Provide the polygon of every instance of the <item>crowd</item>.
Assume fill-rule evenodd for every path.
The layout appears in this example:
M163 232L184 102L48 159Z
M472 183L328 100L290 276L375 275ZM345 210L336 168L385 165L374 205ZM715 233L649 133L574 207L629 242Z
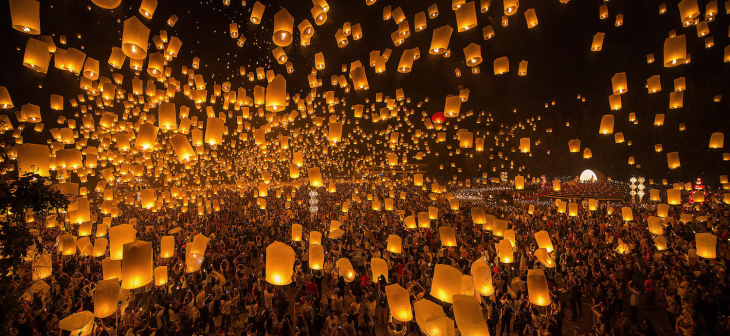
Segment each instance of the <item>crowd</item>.
M282 197L267 196L266 209L260 209L252 192L220 191L209 196L221 203L220 211L208 210L203 217L175 206L155 213L128 205L120 205L123 214L112 222L118 225L136 217L137 240L153 242L155 266L168 265L169 279L165 286L150 285L126 292L116 314L96 320L92 335L275 335L288 336L427 335L414 320L405 324L391 318L384 287L395 282L408 289L412 303L427 299L442 306L446 315L453 319L452 307L430 295L434 265L448 264L469 275L471 263L481 257L491 266L495 293L480 300L489 335L718 335L730 333L730 288L727 272L730 207L709 197L707 202L690 207L672 206L670 217L677 219L682 212L710 218L704 221L681 222L668 220L664 235L669 243L666 251L657 251L645 220L654 213L654 202L632 205L635 221L623 222L617 204L601 202L597 211L589 211L584 203L574 218L558 212L554 203L539 203L529 215L526 202L509 206L502 202L461 202L460 210L452 211L444 193L434 202L421 187L403 186L389 188L377 183L340 183L334 192L319 192L319 211L313 214L308 210L308 188L283 187ZM63 227L45 228L40 220L36 224L45 249L54 253L53 275L43 280L51 286L49 292L28 295L11 321L6 321L8 335L63 335L58 321L78 311L94 311L94 290L102 275L101 257L61 256L54 244ZM500 239L472 222L469 208L478 205L497 218L505 219L516 233L515 262L508 264L500 263L495 245ZM296 253L295 272L291 285L275 286L265 282L265 247L276 241L291 245ZM544 268L553 303L547 307L535 306L529 302L526 283L527 269ZM199 233L210 238L201 270L185 273L185 246ZM688 256L697 232L710 232L718 237L716 260ZM544 229L551 235L557 267L545 268L532 254L538 248L533 234ZM311 230L322 232L326 259L323 270L311 270L308 265L308 234ZM430 229L405 229L402 217L426 210L429 205L439 207L439 220L433 220ZM169 259L159 258L160 239L178 227L175 237L176 254ZM390 269L388 278L371 279L370 259L385 258ZM338 275L335 260L348 257L357 272L351 283ZM454 226L458 241L457 247L442 247L438 231L439 226ZM380 200L395 196L395 211L374 211L366 197L367 193ZM340 219L345 234L337 239L325 238L331 219ZM386 252L387 238L393 234L403 238L402 254ZM16 273L17 289L22 290L32 283L29 268ZM291 226L297 222L305 228L304 240L293 243ZM625 254L615 250L619 238L631 247ZM342 213L342 202L350 201L349 212ZM362 202L351 201L357 192Z

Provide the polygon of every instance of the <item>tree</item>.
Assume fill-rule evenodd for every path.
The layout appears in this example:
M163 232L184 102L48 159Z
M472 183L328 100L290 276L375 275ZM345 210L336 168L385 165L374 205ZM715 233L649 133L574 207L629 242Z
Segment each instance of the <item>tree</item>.
M19 305L20 297L31 283L25 283L18 275L19 271L27 265L26 257L30 246L36 243L37 251L43 251L39 240L35 240L26 216L29 212L36 218L43 220L49 215L54 213L58 214L61 210L66 211L70 202L69 198L53 187L49 179L36 174L29 173L19 177L5 176L0 180L0 257L0 311L0 322L9 323L12 315Z

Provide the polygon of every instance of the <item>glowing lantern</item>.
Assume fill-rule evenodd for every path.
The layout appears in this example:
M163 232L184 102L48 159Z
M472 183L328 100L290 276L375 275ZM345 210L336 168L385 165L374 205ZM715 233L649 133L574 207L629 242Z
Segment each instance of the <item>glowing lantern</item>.
M541 306L549 306L551 302L550 295L548 287L546 278L543 270L539 269L528 269L527 282L528 294L530 302L536 305Z
M675 169L681 167L678 152L670 152L672 153L667 153L667 160L669 169Z
M174 134L170 139L170 143L179 162L183 163L191 160L191 158L194 160L196 156L195 152L193 148L185 135L181 134Z
M505 0L503 1L504 9L504 14L508 16L510 16L516 13L519 6L519 0Z
M250 17L250 21L255 24L260 24L265 9L264 5L257 1L254 5L252 9Z
M341 258L336 261L336 267L338 271L338 275L344 278L347 283L352 282L355 278L356 273L349 259L345 258Z
M697 254L700 257L708 259L715 259L717 250L717 236L710 233L695 233L695 239Z
M574 217L578 216L578 204L576 203L570 203L568 206L568 214L570 217Z
M102 260L102 265L103 279L105 280L114 279L118 282L121 275L121 260L113 260L110 258L106 258Z
M478 336L488 336L489 334L488 327L482 311L480 303L471 295L458 294L453 296L453 303L454 319L461 335Z
M23 65L38 72L43 73L47 72L50 57L48 45L44 42L31 38L27 42L23 59ZM58 59L58 54L55 58Z
M472 263L471 268L471 274L473 279L474 285L475 290L482 295L487 296L491 296L495 290L492 283L492 276L491 271L489 266L483 258L481 258Z
M450 37L454 29L449 26L450 25L446 25L439 28L434 29L431 42L431 45L428 53L438 55L445 53L448 48Z
M287 285L291 283L292 279L295 256L294 250L289 246L280 242L275 242L266 247L266 263L265 267L266 273L266 281L271 284L278 285Z
M156 286L163 286L167 284L168 280L168 271L167 266L159 266L154 269L154 281Z
M51 256L49 254L43 253L33 259L31 267L32 271L32 280L35 281L44 279L50 276L52 273L53 264Z
M494 60L494 74L496 75L500 75L509 72L509 60L507 56L503 56L498 58Z
M393 284L385 287L385 291L391 316L395 319L402 322L407 322L413 319L412 307L411 307L409 291L397 284Z
M605 33L604 33L599 32L594 35L591 47L591 51L598 51L602 50L602 47L604 39Z
M135 289L146 285L153 280L152 243L143 241L136 241L130 243L124 244L123 248L122 271L121 277L123 289Z
M125 244L131 243L135 241L137 232L132 225L126 224L122 224L109 228L110 252L110 260L123 260L123 249Z
M473 0L469 2L464 4L455 10L456 19L457 23L457 31L460 32L466 31L473 28L477 26L476 8Z
M663 235L664 232L662 224L662 220L661 217L650 216L647 218L648 228L649 230L652 234L657 235Z
M555 267L556 265L546 248L540 248L536 250L534 254L538 260L539 261L546 267L551 268Z
M298 224L293 224L292 227L292 241L299 242L297 241L302 241L302 225Z
M76 336L86 336L91 334L94 329L95 325L94 320L94 314L88 311L81 311L67 317L63 319L58 322L58 326L61 331L69 331L65 334ZM59 334L63 334L60 331Z
M322 234L320 232L316 231L312 231L311 230L309 239L310 241L310 245L315 245L313 244L320 245L321 243L321 238Z
M132 16L124 22L123 36L122 39L122 49L125 55L134 60L141 60L146 58L150 30L136 17Z
M515 190L523 190L524 188L525 179L524 176L518 175L516 176L515 177Z
M442 246L447 247L457 246L457 241L455 233L455 229L452 227L449 227L443 226L439 228L439 235L441 239L441 242Z
M719 148L723 148L724 146L724 134L721 132L712 133L709 144L709 148L717 149Z
M309 267L314 270L322 269L324 262L324 246L317 244L309 244Z
M10 0L9 2L12 25L13 28L19 31L33 35L40 35L40 2L33 0Z
M294 19L284 7L280 11L275 14L274 19L274 29L273 40L276 45L281 47L285 47L291 44L293 38L292 34L293 30Z
M527 26L528 28L532 28L536 26L538 24L538 20L534 8L529 8L531 9L526 10L524 14L526 19Z
M402 238L396 235L389 235L388 238L386 250L389 252L393 253L400 254L402 250Z
M498 244L498 250L500 262L507 264L513 263L514 259L513 253L514 254L512 245L510 241L503 239Z
M31 144L22 144L17 147L17 153L18 171L20 175L22 175L29 172L38 174L42 176L50 176L49 167L50 169L50 149L47 145Z
M174 256L175 250L175 240L173 236L165 236L161 238L160 255L160 257L164 259L173 257Z
M96 285L96 288L94 292L94 315L99 318L104 318L110 316L116 312L118 306L120 291L120 285L118 279L110 279L106 280L99 280Z
M670 37L665 40L663 49L664 51L664 67L672 67L676 66L680 64L684 64L688 56L686 52L686 35L678 35L680 36Z
M459 294L460 290L462 273L454 267L442 264L436 264L434 270L433 281L432 281L430 294L434 297L444 302L452 303L454 295Z

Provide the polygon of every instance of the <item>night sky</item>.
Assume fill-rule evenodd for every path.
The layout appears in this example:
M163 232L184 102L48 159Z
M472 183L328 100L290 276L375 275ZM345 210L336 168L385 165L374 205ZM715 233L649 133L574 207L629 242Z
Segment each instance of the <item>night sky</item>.
M97 7L90 1L67 1L41 0L41 35L51 35L58 48L77 48L100 62L101 75L111 78L111 68L107 63L112 47L121 47L123 21L135 15L151 29L148 53L156 51L151 39L163 29L183 42L179 56L167 64L181 84L188 83L180 68L197 56L202 64L195 74L204 74L210 94L214 84L230 81L233 87L245 87L250 96L254 85L266 85L266 80L251 82L238 74L242 65L249 72L260 66L285 76L289 96L310 94L307 76L314 64L314 53L324 52L327 67L316 74L323 84L317 94L330 90L347 103L335 105L335 114L353 123L344 125L343 137L350 132L358 144L347 141L342 149L328 155L337 162L348 162L348 168L323 167L330 176L356 174L355 167L382 164L390 150L382 143L400 122L401 142L408 145L417 128L427 132L423 119L443 110L446 95L458 95L461 87L470 89L469 100L461 104L461 116L473 109L473 116L447 121L448 141L440 144L429 138L430 153L425 157L430 176L451 180L455 174L459 180L488 174L491 178L506 170L510 175L557 176L577 175L585 168L596 168L612 178L625 181L633 175L642 175L649 179L687 182L701 176L710 185L719 185L719 175L728 174L730 162L721 160L726 149L708 149L710 135L715 132L729 134L728 101L730 97L730 63L723 62L723 52L729 41L729 18L724 1L719 1L717 18L708 25L715 47L705 49L705 37L698 37L696 26L682 27L677 1L629 0L572 0L565 4L557 0L523 0L506 28L501 26L502 0L493 0L487 13L480 13L477 0L478 27L458 33L451 1L437 1L439 17L427 20L427 29L415 33L412 18L434 2L380 0L368 7L364 0L330 1L327 23L316 27L311 46L300 47L297 25L306 18L313 24L310 0L267 1L262 23L256 26L248 21L254 1L232 0L227 7L221 1L160 0L151 20L145 19L137 12L141 1L125 1L113 11ZM17 127L15 112L25 103L40 105L46 129L38 134L30 124L21 132L25 143L46 143L51 128L66 127L55 123L60 115L82 122L77 108L72 108L68 101L82 93L77 75L54 68L52 59L47 74L40 74L22 65L25 44L32 36L12 29L8 1L0 1L3 26L0 30L0 86L6 86L16 107L4 111ZM355 126L351 105L373 102L377 92L392 98L400 87L411 101L402 107L415 113L409 115L410 125L392 118L378 124L363 118ZM274 60L271 51L275 46L271 38L274 14L285 7L294 18L294 41L284 49L295 70L290 74ZM365 66L370 89L347 92L330 84L331 75L344 75L341 66L359 60ZM677 35L686 35L691 63L671 68L663 67L663 43L673 29ZM401 46L395 47L389 35L399 27L392 19L383 21L383 7L401 7L410 25L410 35ZM449 46L450 57L428 54L433 29L446 25L454 27ZM484 153L465 148L449 156L457 147L455 124L487 139ZM612 95L611 79L619 71L627 74L628 92L621 95L623 109L611 112L607 96ZM363 38L338 49L334 34L346 22L362 25ZM465 62L463 49L472 42L481 45L483 61L480 74L472 74ZM684 108L669 110L669 97L677 77L686 77ZM605 113L615 115L614 133L623 132L627 142L616 145L613 135L598 135L600 120ZM370 51L392 49L385 74L376 74L369 64ZM403 50L418 47L421 55L408 74L395 71ZM277 128L268 138L311 127L311 118L302 118L285 128ZM494 76L492 62L503 55L510 59L510 73ZM191 107L191 113L205 120L205 109L198 109L180 92L171 102ZM650 76L661 75L662 91L649 95L644 85ZM64 112L49 109L49 94L62 94L66 100ZM231 22L239 23L239 32L248 40L239 48L227 29ZM531 155L511 151L523 136L532 138ZM425 150L422 139L419 150L398 145L395 151L415 164L414 153ZM679 152L682 167L670 171L667 166L667 152ZM132 73L128 58L123 69L114 71L124 75L124 88L130 93ZM533 7L540 23L528 30L523 12ZM589 50L596 32L606 33L602 51ZM232 158L254 153L242 148L220 150ZM580 153L568 153L568 140L581 139L582 147ZM488 41L483 39L482 28L492 24L496 36ZM518 76L517 66L521 60L529 61L527 76ZM653 126L654 116L661 113L666 115L664 126ZM609 18L599 19L599 6L608 5ZM173 13L180 18L174 28L165 24ZM699 0L700 21L704 20L706 0ZM265 119L254 117L250 122L257 128L267 123ZM363 141L363 134L352 131L357 127L375 135ZM122 103L104 110L122 115ZM585 146L592 150L592 159L582 159ZM229 129L235 129L235 115L225 121ZM616 27L616 14L623 14L623 25ZM655 63L646 64L649 53L654 53ZM631 111L636 114L637 123L628 122ZM666 3L666 14L659 14L660 3ZM662 143L663 151L657 154L653 145ZM315 116L330 116L320 107ZM66 35L67 45L60 44L60 35ZM365 156L373 156L373 162L362 163ZM629 156L635 157L636 165L627 164ZM502 152L509 160L499 160L497 153ZM494 135L502 133L501 141L495 143ZM723 96L720 102L712 101L717 94ZM221 112L220 99L213 109ZM686 125L686 131L679 131L680 122ZM150 78L144 70L139 78ZM297 106L290 103L287 113ZM454 76L458 67L462 77Z

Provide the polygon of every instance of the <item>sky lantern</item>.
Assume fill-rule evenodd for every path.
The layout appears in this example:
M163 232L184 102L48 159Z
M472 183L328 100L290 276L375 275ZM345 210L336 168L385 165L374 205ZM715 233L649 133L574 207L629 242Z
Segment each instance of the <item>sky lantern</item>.
M481 46L475 43L471 43L466 47L464 49L465 58L468 66L475 66L479 65L482 61L481 50Z
M599 133L604 135L613 133L614 123L614 116L609 114L602 116L599 132Z
M106 258L101 261L102 267L102 274L103 280L115 279L118 283L121 276L121 260L114 260L110 258Z
M455 294L459 294L460 290L462 273L457 269L451 266L443 264L436 264L434 270L433 281L432 281L430 294L434 297L444 302L451 303L453 302L453 297Z
M148 152L153 151L157 143L158 126L157 127L150 123L146 123L141 125L135 141L135 148Z
M139 8L139 13L143 15L146 19L151 19L155 11L158 4L158 0L142 0L142 2Z
M573 139L568 142L569 150L572 153L576 153L580 151L581 141L578 139Z
M146 58L150 30L136 17L132 16L124 22L124 25L122 41L122 49L125 55L131 59L136 60L141 60Z
M720 149L724 147L724 134L721 132L716 132L711 135L709 144L709 148L716 149Z
M309 267L314 270L318 270L323 268L324 262L324 246L317 244L310 243L309 248Z
M510 16L515 14L516 13L519 6L519 0L503 0L504 12L505 15Z
M175 240L173 236L165 236L161 238L160 244L160 257L164 259L170 258L174 256L175 250Z
M679 156L678 152L669 152L671 153L667 153L667 160L669 169L675 169L680 167L680 163Z
M123 250L122 269L121 279L122 283L122 288L127 289L135 289L146 285L153 280L152 243L143 241L136 241L130 243L124 244Z
M664 43L663 52L664 50L664 67L673 67L682 64L684 64L688 56L686 50L686 35L680 35L673 37L667 38Z
M715 259L717 250L717 236L710 233L695 233L695 239L697 255L700 257L708 259Z
M470 1L465 3L455 10L455 13L457 25L457 32L463 32L469 30L477 26L476 10L474 1Z
M402 250L402 238L396 235L389 235L388 238L386 250L389 252L393 253L400 254Z
M39 35L41 30L40 23L40 2L33 0L10 0L9 2L12 25L13 29L32 35Z
M284 110L286 103L287 94L286 87L286 82L285 78L281 75L277 75L268 85L266 89L266 111L277 112Z
M667 196L667 204L670 205L680 205L681 203L681 190L675 189L668 189L666 190Z
M500 262L507 264L513 263L514 259L514 254L512 245L510 241L503 239L497 244Z
M551 302L550 295L546 278L543 269L532 269L528 271L527 279L528 295L530 302L536 305L541 306L549 306Z
M327 15L325 10L320 6L316 5L314 5L311 9L310 11L314 20L316 25L321 25L325 23L327 19Z
M50 55L47 43L31 38L27 42L23 59L23 65L31 69L41 73L45 73L47 72L50 59Z
M647 219L648 228L651 233L655 235L663 235L664 232L662 224L662 217L650 216Z
M371 258L370 264L371 266L371 280L373 283L377 283L382 275L387 282L389 278L388 269L388 265L385 259L377 258Z
M498 58L494 60L494 74L496 75L500 75L509 72L509 60L507 56L503 56Z
M450 37L453 31L453 27L446 25L439 28L434 29L430 46L429 51L430 54L439 55L444 54L448 48Z
M528 137L522 137L524 138L520 138L519 147L521 153L529 153L530 151L531 143L531 139Z
M356 273L349 259L345 258L341 258L337 260L335 265L338 271L338 275L344 278L347 283L351 282L355 279Z
M53 264L51 255L44 253L35 257L32 261L31 270L32 268L32 280L35 281L44 279L50 276L52 273Z
M116 312L118 307L120 291L120 284L118 279L110 279L106 280L99 280L96 285L96 288L94 292L94 315L99 318L104 318L110 316Z
M273 40L276 45L281 47L285 47L290 45L292 41L293 37L293 31L294 19L286 9L287 8L283 8L275 14L274 19L274 27Z
M474 285L475 290L482 295L487 296L491 296L495 290L492 281L492 276L490 267L483 258L480 258L471 264L471 274L473 279Z
M468 336L489 336L489 330L480 305L478 301L471 295L458 294L453 296L453 303L454 319L461 335Z
M265 267L266 273L266 281L271 284L276 285L287 285L291 283L294 270L295 254L293 249L289 246L280 242L275 242L266 247L266 263Z
M524 14L526 20L527 26L529 29L533 28L538 24L538 20L534 9L532 8L531 8L526 10Z
M446 121L446 117L443 112L437 112L433 114L431 118L434 123L440 124ZM455 103L454 101L453 103ZM460 103L459 104L460 106Z
M27 172L35 173L44 176L50 176L49 167L50 169L50 149L48 145L32 144L22 144L18 146L17 154L18 170L21 175Z
M546 267L550 268L554 268L556 265L554 261L547 250L548 249L542 248L538 248L534 253L534 254L538 260L539 261Z
M455 230L453 227L441 226L439 229L439 234L441 241L441 245L445 247L450 247L457 246L457 241L456 237Z
M397 284L393 284L385 287L385 291L390 311L391 316L395 319L402 322L410 322L413 318L413 314L410 299L409 291Z
M516 175L514 180L515 182L515 190L523 190L524 188L525 180L524 176L518 175Z
M109 247L110 255L110 260L122 260L123 256L123 248L125 244L130 243L135 241L137 232L132 225L126 224L122 224L111 227L108 231L109 233L109 239L110 243Z
M628 92L626 74L625 72L620 72L622 73L617 73L611 78L612 88L615 95L619 95Z
M605 35L605 33L599 32L594 35L593 40L591 46L591 51L598 51L602 50L603 43Z
M255 24L260 24L262 19L265 8L265 6L258 1L255 1L257 2L253 5L250 17L250 21Z
M153 269L155 286L163 286L167 284L168 280L168 267L166 266L159 266Z

